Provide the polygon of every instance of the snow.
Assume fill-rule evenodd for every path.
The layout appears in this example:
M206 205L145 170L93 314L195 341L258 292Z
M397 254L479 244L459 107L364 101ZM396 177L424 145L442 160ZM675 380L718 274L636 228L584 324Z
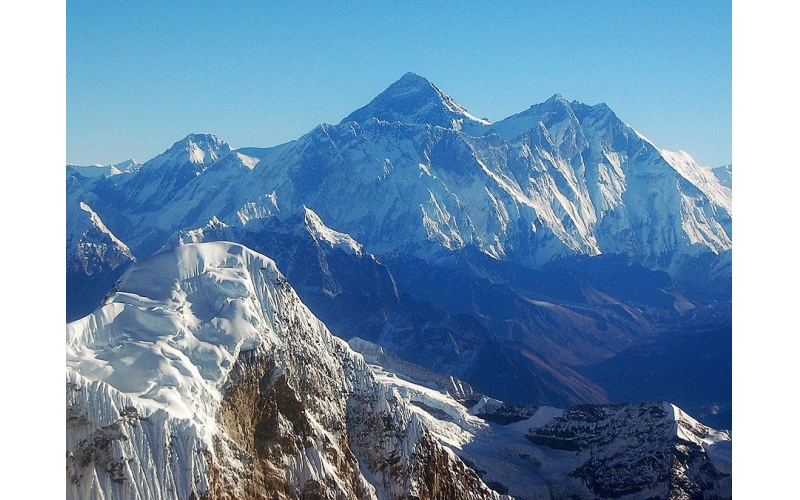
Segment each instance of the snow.
M324 242L333 248L342 250L349 254L359 256L363 254L363 249L362 245L346 234L331 229L326 226L315 212L309 208L304 206L305 220L306 228L315 240L319 242Z
M237 157L242 161L242 163L252 170L260 160L259 158L251 156L246 155L240 152L236 152Z
M205 167L209 166L231 151L230 146L213 134L191 134L173 144L168 150L145 163L142 168L151 170L159 168L173 168L187 163Z
M112 233L108 229L103 223L95 212L84 202L80 202L79 207L90 216L91 224L105 234L113 243L115 245L123 251L129 253L130 251L126 244L120 240Z
M189 142L189 152L190 162L198 164L204 164L205 152L193 142Z
M118 175L135 173L142 165L132 159L117 164L111 165L102 165L82 166L70 164L66 165L67 177L74 171L82 176L91 178L104 177L110 177Z
M483 480L500 483L508 488L509 494L524 498L551 498L553 484L561 484L565 489L563 495L592 499L592 494L580 480L567 480L570 473L592 460L618 460L621 455L633 462L639 459L631 454L635 448L627 437L628 432L639 435L645 433L667 450L673 445L669 435L661 436L659 422L664 421L675 436L702 446L715 468L724 474L731 474L731 440L728 431L717 431L704 426L676 406L666 402L661 404L666 413L663 417L655 416L656 421L638 421L629 417L637 414L637 408L628 406L596 406L598 412L605 415L591 431L588 437L604 444L576 452L536 445L525 437L535 429L551 426L567 435L587 424L580 418L559 423L556 419L565 418L565 410L546 406L536 407L529 418L505 425L489 422L476 416L503 405L502 401L484 395L469 410L458 402L443 388L424 375L424 370L409 363L402 363L382 355L382 349L358 339L350 342L371 360L370 366L379 381L395 390L398 395L408 402L422 423L456 455L467 460L483 473ZM633 498L641 498L660 494L653 490L644 490ZM395 368L393 372L374 362L381 359Z
M677 406L667 402L663 402L664 408L675 422L675 433L681 439L698 444L706 451L711 462L718 471L727 474L731 474L732 468L732 438L730 432L726 430L720 431L710 428L700 423Z
M438 250L474 245L494 258L514 258L529 266L567 255L630 252L642 260L730 249L731 189L686 153L661 150L601 106L587 108L618 127L612 133L578 113L580 105L558 96L493 125L472 115L427 80L409 74L351 117L362 120L319 127L293 143L257 151L253 148L225 156L231 147L212 135L191 134L137 171L136 163L106 167L66 167L94 178L125 172L134 180L150 171L201 165L190 185L171 186L154 177L121 206L120 219L130 223L126 240L136 249L158 234L182 234L184 244L200 241L204 230L244 225L257 218L287 216L292 207L302 207L307 231L320 243L356 255L412 249L425 259ZM470 412L443 390L377 367L369 368L276 284L280 275L271 260L231 243L180 246L129 271L101 309L67 326L67 379L72 385L92 388L93 397L68 393L68 402L94 407L107 425L120 418L119 409L129 405L187 441L185 456L209 447L210 439L219 432L216 417L231 370L242 351L278 348L289 355L307 347L309 339L288 338L282 318L288 310L324 343L322 365L335 368L342 358L356 365L341 384L350 384L409 429L408 439L400 444L389 439L372 449L367 442L353 445L364 453L401 449L408 460L424 427L459 455L486 462L489 476L525 488L515 477L546 477L576 460L563 452L537 448L524 439L525 432L548 424L564 411L542 406L530 419L505 426L486 422L474 415L483 405L502 403L486 398ZM707 429L701 438L690 418L674 407L676 434L702 444L720 471L730 464L730 436ZM295 478L328 477L333 473L323 457L311 451L291 458ZM132 432L125 450L151 464L164 465L145 446L145 430ZM83 200L78 209L118 247L130 249L111 233ZM531 256L509 252L528 229L538 237ZM158 471L152 479L154 491L167 491L171 479ZM115 490L98 471L96 495ZM74 196L99 197L88 180ZM130 210L156 195L163 196L163 204ZM195 475L203 476L203 463L180 462ZM341 411L332 400L319 402L331 415ZM75 445L90 435L81 430L67 439ZM371 471L366 475L374 485L386 478ZM68 241L68 251L84 232L75 232ZM187 498L190 486L174 486ZM130 472L141 481L150 473ZM376 496L386 492L376 485Z

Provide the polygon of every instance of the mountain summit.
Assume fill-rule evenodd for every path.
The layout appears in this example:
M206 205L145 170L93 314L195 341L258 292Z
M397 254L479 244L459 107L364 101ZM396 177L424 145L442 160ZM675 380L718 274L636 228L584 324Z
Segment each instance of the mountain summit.
M482 125L490 125L488 121L474 117L462 106L424 77L409 72L390 86L367 105L352 113L342 120L341 125L352 121L363 123L370 119L421 125L425 124L460 130L465 124Z
M178 141L170 148L160 155L145 163L145 168L155 168L167 165L181 165L187 163L207 166L213 163L226 154L231 151L230 146L224 141L212 134L195 134L193 133Z

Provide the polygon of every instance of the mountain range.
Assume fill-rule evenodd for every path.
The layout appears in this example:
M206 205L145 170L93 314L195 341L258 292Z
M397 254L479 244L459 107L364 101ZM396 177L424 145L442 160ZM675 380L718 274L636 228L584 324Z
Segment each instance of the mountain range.
M730 496L730 434L707 428L684 412L718 428L731 429L730 361L732 238L732 167L702 168L687 153L661 150L601 104L590 106L557 96L494 124L474 116L425 78L409 73L336 125L322 124L295 141L269 148L233 148L212 134L191 134L151 160L104 167L67 166L68 496L154 498L177 496L243 497L272 488L286 497L489 498L505 493L519 498L645 498L704 492L709 499ZM513 462L505 451L500 459L479 445L490 430L531 460L513 477L492 464ZM619 442L630 427L656 448L657 461L631 458L635 448ZM595 422L579 432L616 428L612 435L561 442L576 421ZM400 378L449 398L448 404L416 401ZM647 485L611 472L618 460L640 463ZM390 354L393 368L362 359L345 342ZM443 422L456 423L458 439L440 430ZM567 460L558 453L587 451L585 459ZM495 410L479 414L480 407L506 409L498 423ZM178 436L180 451L171 451L168 436ZM143 480L149 489L130 493ZM153 446L166 442L168 453Z

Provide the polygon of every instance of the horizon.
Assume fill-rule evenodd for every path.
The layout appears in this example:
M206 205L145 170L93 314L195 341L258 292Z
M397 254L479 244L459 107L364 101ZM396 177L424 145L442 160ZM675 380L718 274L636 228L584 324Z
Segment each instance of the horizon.
M687 151L702 166L732 165L732 50L731 5L698 5L668 1L653 5L623 1L600 5L582 1L560 6L514 2L499 6L472 5L457 8L414 1L384 8L335 2L312 8L300 5L276 6L248 3L236 10L180 2L143 8L92 2L69 2L66 7L66 164L109 165L132 159L144 163L190 133L212 133L236 148L269 147L295 140L322 123L335 123L365 105L408 71L426 78L477 117L497 122L557 94L587 104L605 103L623 120L662 149Z

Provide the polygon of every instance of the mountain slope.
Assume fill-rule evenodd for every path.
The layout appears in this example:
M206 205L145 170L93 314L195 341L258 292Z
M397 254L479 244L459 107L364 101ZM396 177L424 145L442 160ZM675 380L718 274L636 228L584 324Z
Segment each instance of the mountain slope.
M730 498L730 435L705 427L669 403L617 407L590 405L567 409L513 406L481 395L463 383L388 357L360 340L352 344L369 352L370 361L386 360L396 372L368 364L343 341L335 337L304 306L271 260L238 244L217 242L184 245L139 263L125 274L101 308L67 327L66 408L67 498L204 498L501 499L506 492L520 498L676 498L701 495L705 498Z
M202 228L174 235L177 242L233 240L274 258L302 299L335 334L348 340L355 336L379 343L406 359L467 380L489 393L513 401L567 405L582 402L608 402L601 389L565 365L565 361L574 362L575 356L562 356L567 349L589 359L615 352L614 346L629 345L632 337L623 331L634 328L630 320L613 309L590 315L580 308L556 307L549 303L517 297L506 287L469 283L476 278L465 273L461 262L450 268L433 268L422 262L391 264L395 269L406 267L415 269L419 274L402 277L404 293L400 292L394 273L374 256L364 251L362 244L324 225L323 221L308 208L299 213L255 220L238 229L213 220ZM518 339L511 341L501 338L515 317L515 324L528 323L516 337L527 337L526 346ZM487 325L474 317L472 307L480 307L485 314L490 312L497 324ZM581 329L580 337L566 332L562 324ZM598 317L608 322L600 332L595 326ZM463 299L473 286L479 287L471 300ZM435 298L442 291L451 301ZM529 334L532 329L538 330L535 337Z

